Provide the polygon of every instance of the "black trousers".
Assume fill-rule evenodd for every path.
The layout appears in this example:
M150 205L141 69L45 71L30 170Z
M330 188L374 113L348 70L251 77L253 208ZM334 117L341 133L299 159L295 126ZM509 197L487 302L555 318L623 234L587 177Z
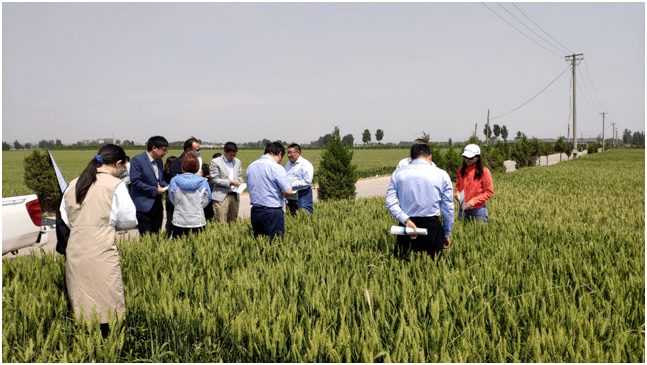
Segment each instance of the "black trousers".
M168 198L167 198L165 202L166 218L166 223L165 227L167 236L169 238L171 238L174 232L174 226L172 223L174 211L174 206Z
M161 230L164 214L164 209L162 201L162 195L157 195L155 201L150 211L146 212L137 211L136 214L138 225L139 234L141 235L147 232L152 233L157 233Z
M272 208L258 207L252 206L250 217L255 239L259 235L268 235L271 241L275 237L283 238L285 230L284 214L282 208Z
M204 230L205 226L199 227L188 228L182 227L173 226L173 236L174 238L178 238L183 236L188 235L195 233L198 233Z
M395 250L396 256L402 257L410 250L414 252L426 252L433 257L442 252L443 248L444 229L440 220L436 215L435 217L410 217L411 221L419 228L425 228L429 231L427 236L418 235L417 239L411 239L411 236L407 235L398 235ZM399 226L405 226L401 222Z

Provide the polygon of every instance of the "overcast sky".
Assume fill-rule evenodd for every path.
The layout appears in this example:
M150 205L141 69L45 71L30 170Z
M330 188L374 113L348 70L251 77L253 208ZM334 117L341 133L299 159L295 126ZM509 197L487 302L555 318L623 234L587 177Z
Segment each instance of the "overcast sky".
M578 137L595 137L602 133L602 112L607 112L605 137L610 137L614 121L620 135L624 129L645 130L645 4L637 3L500 3L441 3L2 3L2 140L10 143L57 139L65 143L112 136L144 143L150 136L160 134L172 142L193 136L210 142L273 140L309 143L339 126L342 136L351 133L358 144L364 129L385 131L383 142L411 141L426 131L433 141L463 141L472 135L476 123L481 139L489 108L491 120L527 103L519 109L490 122L508 126L511 140L518 130L541 139L566 135L572 119L572 74L564 55L583 53L576 75ZM527 35L520 33L490 10L491 9ZM523 24L551 43L545 42Z

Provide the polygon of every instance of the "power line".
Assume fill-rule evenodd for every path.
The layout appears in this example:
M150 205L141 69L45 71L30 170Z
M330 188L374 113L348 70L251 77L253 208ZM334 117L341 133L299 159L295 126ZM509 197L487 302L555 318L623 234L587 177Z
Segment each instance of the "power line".
M566 47L564 46L556 40L545 31L539 26L522 11L515 5L517 4L512 3L512 5L516 7L520 12L541 30L553 40L562 47L568 51L568 53L573 54L575 53L571 51Z
M539 95L549 87L558 79L568 70L569 70L570 66L569 66L555 79L547 86L543 89L537 94L527 101L518 107L502 115L492 118L490 118L490 121L502 117L515 111L527 104L527 103L531 101Z
M599 113L599 110L596 108L592 106L587 97L580 86L580 84L577 84L578 88L581 90L585 100L593 110ZM584 84L586 90L590 98L590 94L587 87L586 88L586 84L582 79L582 83ZM580 71L580 75L582 78L583 79L580 68L578 66L578 71Z
M555 55L560 58L562 58L562 56L556 54L537 42L521 31L509 22L506 20L493 10L483 3L481 3L496 15L511 26L516 30L538 45L546 50L551 53Z
M560 49L542 37L520 20L513 14L504 7L499 3L496 3L507 12L518 21L528 29L544 41L553 47L559 52L563 52L564 51Z
M591 82L592 87L594 91L595 95L599 105L600 105L603 110L605 109L602 105L598 98L597 93L594 87L593 82L588 69L588 66L585 60L584 61L585 67L587 71L587 73Z

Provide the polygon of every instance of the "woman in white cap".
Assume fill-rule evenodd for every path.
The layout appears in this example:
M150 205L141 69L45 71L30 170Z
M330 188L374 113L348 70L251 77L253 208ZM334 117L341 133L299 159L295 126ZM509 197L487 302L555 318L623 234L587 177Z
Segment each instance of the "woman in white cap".
M462 167L459 168L455 192L455 198L463 205L459 211L459 217L463 219L478 219L487 224L488 214L486 207L486 202L493 194L493 185L490 170L482 165L479 146L475 144L470 144L465 147L463 154L464 160ZM464 194L462 202L460 198L461 191Z

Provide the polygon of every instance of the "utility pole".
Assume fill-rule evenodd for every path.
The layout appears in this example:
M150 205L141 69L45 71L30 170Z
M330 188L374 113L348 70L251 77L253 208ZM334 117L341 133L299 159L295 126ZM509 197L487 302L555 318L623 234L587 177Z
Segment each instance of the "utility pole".
M487 123L486 126L486 147L489 146L489 120L490 110L488 109Z
M604 137L605 121L604 117L606 116L604 115L609 113L603 112L599 114L602 114L603 118L602 138L602 150L604 153L604 143L605 145Z
M475 129L474 136L478 138L477 135L477 123L475 123Z
M612 136L614 148L615 146L615 124L617 123L613 122L615 123L611 123L613 127L612 128Z
M572 64L573 89L573 137L574 139L573 146L575 150L574 153L574 158L576 158L578 150L577 145L577 138L576 115L576 74L575 69L576 63L575 65L576 60L582 60L582 58L578 59L577 56L581 56L584 54L574 54L570 56L565 56L566 59L571 58Z

